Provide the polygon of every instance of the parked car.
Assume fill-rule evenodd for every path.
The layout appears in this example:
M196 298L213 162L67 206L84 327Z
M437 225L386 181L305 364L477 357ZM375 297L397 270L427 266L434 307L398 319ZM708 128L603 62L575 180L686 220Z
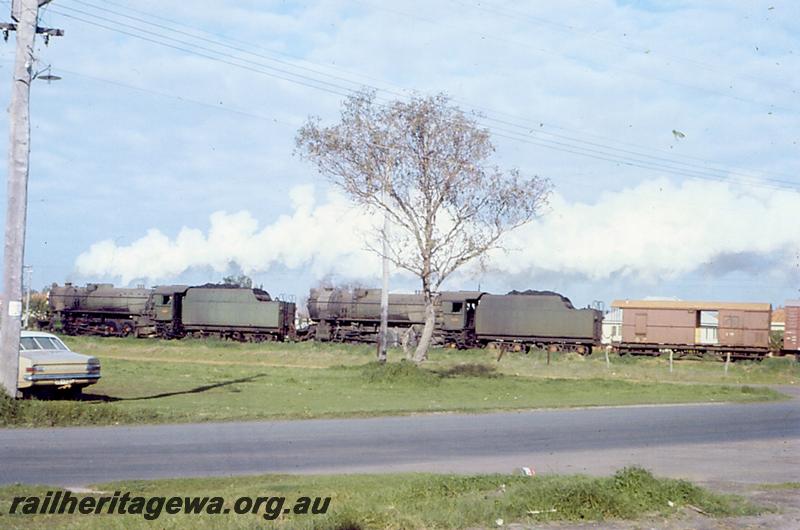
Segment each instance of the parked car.
M44 332L22 331L20 341L18 388L24 396L37 393L52 394L57 391L75 395L80 394L83 388L97 382L101 377L99 360L95 357L72 352L57 336Z

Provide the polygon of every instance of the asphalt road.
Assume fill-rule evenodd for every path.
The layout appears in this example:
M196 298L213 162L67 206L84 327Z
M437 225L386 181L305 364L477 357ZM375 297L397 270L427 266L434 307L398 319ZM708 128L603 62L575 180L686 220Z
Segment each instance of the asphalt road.
M641 464L660 474L694 479L757 482L795 481L800 474L800 400L773 403L616 407L564 410L548 410L477 415L441 414L383 418L105 427L0 430L0 484L25 483L77 486L114 480L193 476L218 476L269 473L328 473L416 471L457 472L510 472L521 466L533 467L538 473L573 473L606 474L627 464Z

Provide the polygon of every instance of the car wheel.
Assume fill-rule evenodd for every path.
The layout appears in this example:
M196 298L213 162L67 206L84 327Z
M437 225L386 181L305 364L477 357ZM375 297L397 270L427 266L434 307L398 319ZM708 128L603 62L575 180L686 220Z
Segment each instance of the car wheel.
M29 396L38 400L52 400L55 396L54 392L55 388L51 386L41 386L39 387L33 387L28 390Z
M68 399L80 399L82 395L83 386L73 386L63 391L63 396Z

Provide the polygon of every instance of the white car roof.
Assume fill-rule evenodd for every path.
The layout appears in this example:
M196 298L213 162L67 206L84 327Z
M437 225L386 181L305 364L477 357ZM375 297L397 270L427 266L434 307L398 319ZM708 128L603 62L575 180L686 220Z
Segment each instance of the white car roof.
M37 331L33 331L21 330L21 337L41 337L58 338L57 336L50 333L43 332Z

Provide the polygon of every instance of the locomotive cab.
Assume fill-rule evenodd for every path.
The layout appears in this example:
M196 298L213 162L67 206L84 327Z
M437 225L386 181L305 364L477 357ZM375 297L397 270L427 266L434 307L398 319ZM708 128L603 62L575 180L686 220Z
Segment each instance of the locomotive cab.
M475 316L479 300L483 293L468 291L457 291L455 292L442 292L439 301L441 309L441 319L440 326L444 333L445 341L459 348L466 348L474 345Z
M173 285L171 286L163 286L155 288L151 300L150 314L152 319L155 323L156 333L163 338L174 338L182 336L181 313L182 300L188 287L183 285Z

